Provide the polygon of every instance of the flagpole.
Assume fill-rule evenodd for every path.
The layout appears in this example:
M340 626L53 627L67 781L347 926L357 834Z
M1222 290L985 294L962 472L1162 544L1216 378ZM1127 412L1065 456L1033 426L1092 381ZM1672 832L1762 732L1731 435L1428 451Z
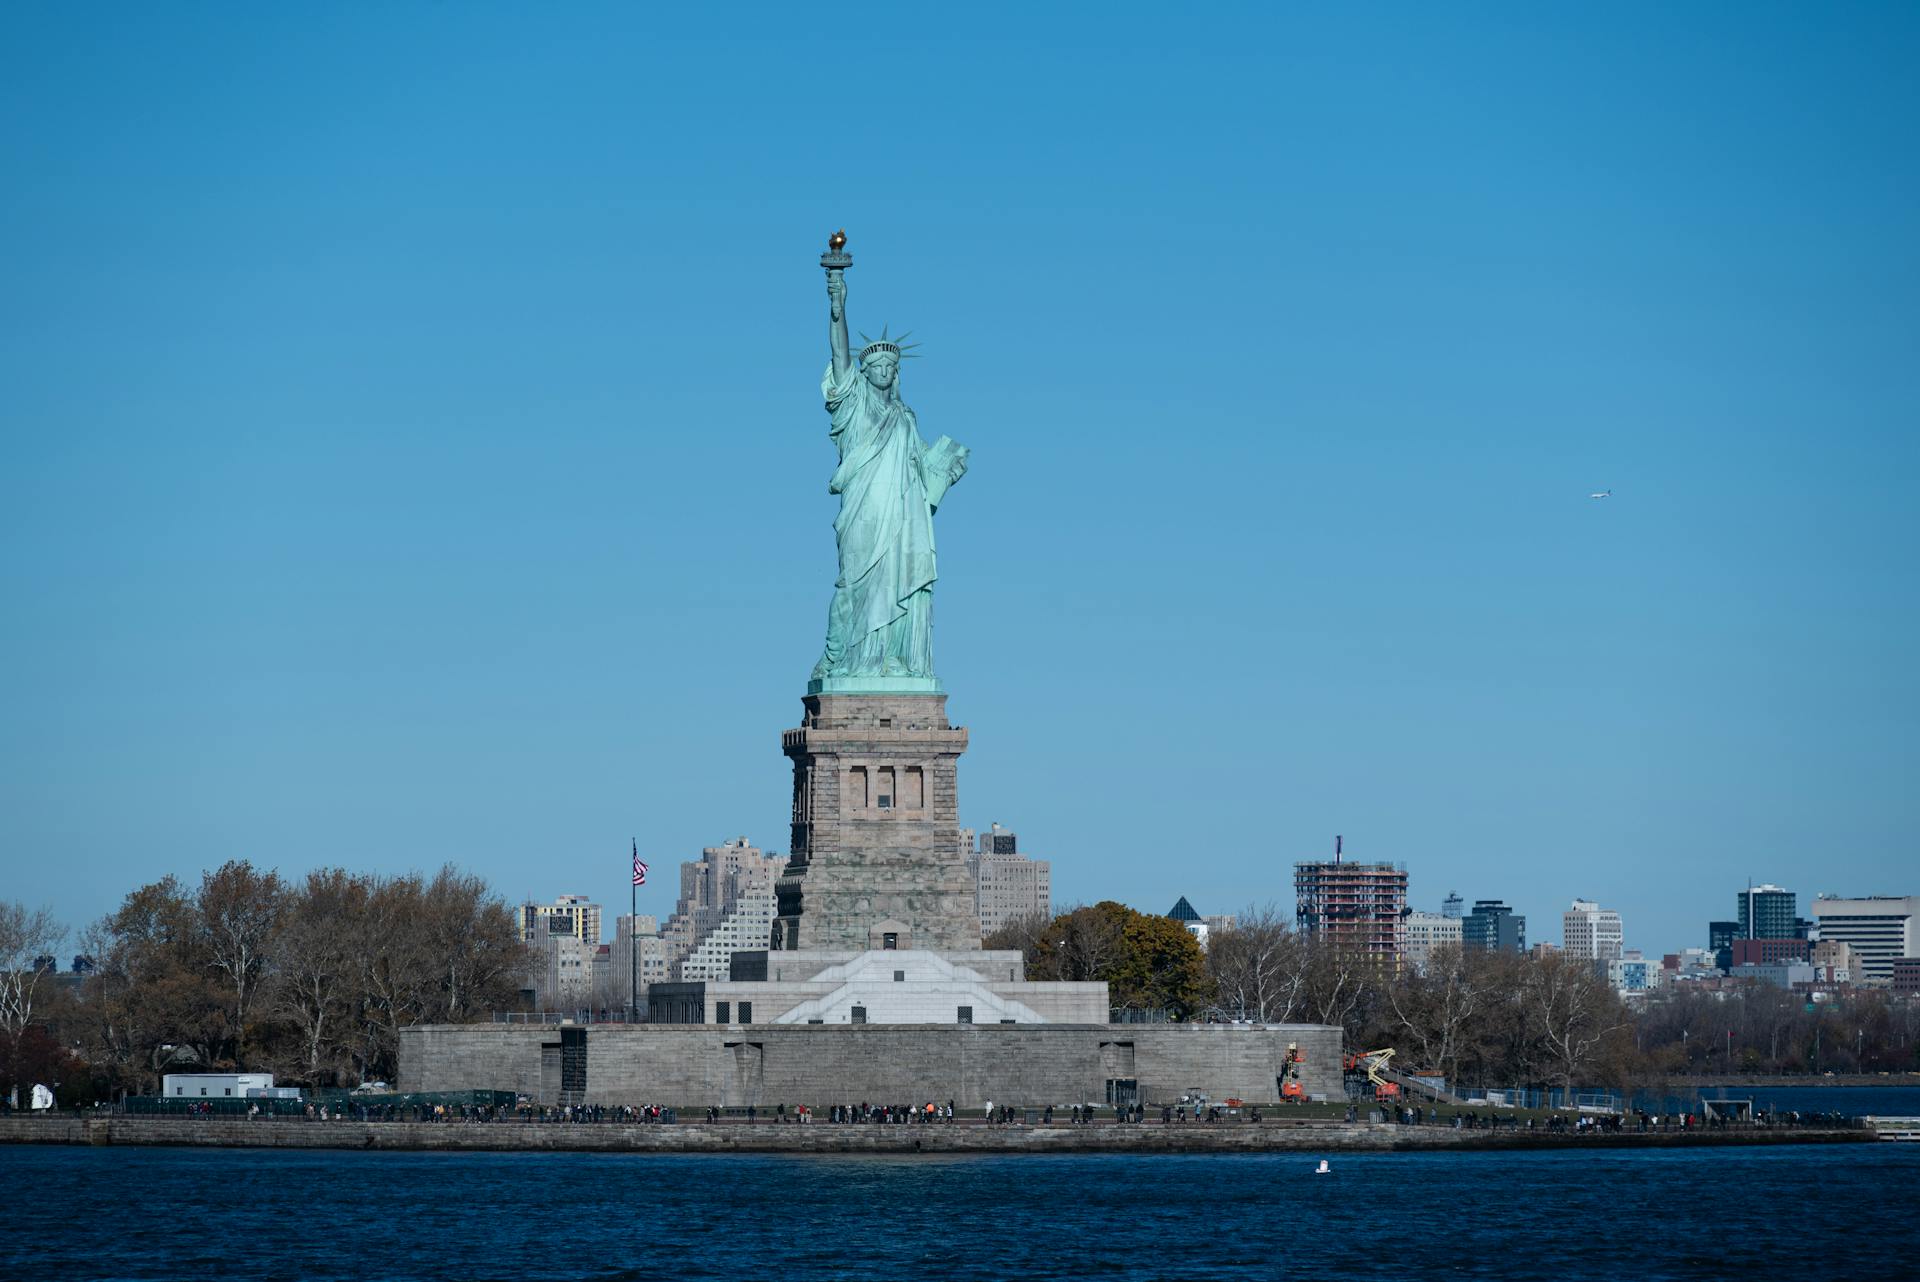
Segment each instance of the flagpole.
M637 895L638 883L636 878L630 878L630 914L628 927L629 935L630 979L629 1023L637 1022ZM633 858L637 866L637 836L633 841Z

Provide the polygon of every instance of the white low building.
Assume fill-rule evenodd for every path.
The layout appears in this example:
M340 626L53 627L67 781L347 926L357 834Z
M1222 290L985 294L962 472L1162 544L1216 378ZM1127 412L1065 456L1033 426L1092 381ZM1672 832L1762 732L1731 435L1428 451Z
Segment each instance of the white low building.
M252 1092L271 1092L275 1087L272 1073L178 1073L163 1075L163 1096L170 1099L245 1099Z
M648 989L650 1023L763 1024L872 1024L1057 1023L1105 1024L1111 1015L1105 983L1025 982L1023 956L1016 950L987 950L956 953L881 948L855 954L785 950L735 953L731 980L661 984Z

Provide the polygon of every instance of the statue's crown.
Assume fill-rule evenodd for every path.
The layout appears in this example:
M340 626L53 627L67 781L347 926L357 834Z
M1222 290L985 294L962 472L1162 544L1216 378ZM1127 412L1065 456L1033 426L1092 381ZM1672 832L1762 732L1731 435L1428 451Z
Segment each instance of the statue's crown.
M864 365L873 355L891 355L896 361L915 358L912 351L921 344L902 344L904 339L910 336L911 330L890 340L887 334L887 327L883 327L883 335L875 341L863 333L859 334L865 344L859 355L860 362Z

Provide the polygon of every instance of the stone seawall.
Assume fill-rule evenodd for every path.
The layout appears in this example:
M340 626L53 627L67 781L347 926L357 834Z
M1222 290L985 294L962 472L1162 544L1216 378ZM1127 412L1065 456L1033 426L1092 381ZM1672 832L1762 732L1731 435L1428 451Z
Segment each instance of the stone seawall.
M715 1125L376 1123L157 1117L36 1118L0 1117L0 1143L413 1151L567 1151L669 1153L905 1154L924 1153L1196 1153L1600 1149L1860 1142L1878 1138L1866 1129L1771 1128L1581 1136L1402 1127L1382 1124L1250 1124L989 1126L980 1124L912 1126L726 1123Z
M829 1102L954 1100L961 1108L978 1108L988 1100L1057 1105L1113 1102L1112 1083L1123 1083L1150 1107L1174 1102L1186 1091L1199 1090L1216 1100L1276 1101L1290 1047L1300 1053L1299 1079L1308 1097L1344 1098L1340 1029L1328 1026L1124 1025L599 1025L577 1029L585 1050L579 1078L569 1087L562 1069L559 1026L482 1024L413 1026L399 1032L399 1085L406 1091L505 1090L546 1103L640 1104L652 1101L701 1101L732 1107Z

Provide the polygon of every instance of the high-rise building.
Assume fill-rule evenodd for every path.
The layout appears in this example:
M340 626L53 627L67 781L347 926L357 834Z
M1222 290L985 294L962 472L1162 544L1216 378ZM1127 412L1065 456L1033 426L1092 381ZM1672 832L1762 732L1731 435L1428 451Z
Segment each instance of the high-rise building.
M1797 897L1795 892L1770 884L1750 886L1737 893L1738 939L1779 939L1796 937L1796 917Z
M977 847L967 857L967 867L974 886L975 906L983 935L990 934L1011 920L1050 913L1051 902L1050 861L1032 859L1018 853L1016 833L996 823L977 836Z
M574 1011L592 1006L595 984L595 957L600 945L588 942L568 933L551 933L545 937L531 942L527 946L533 956L532 990L535 1009L549 1011Z
M769 947L777 911L774 887L770 883L764 886L756 885L738 896L725 916L702 939L695 949L679 963L675 979L680 982L716 982L730 979L732 954L744 950L764 950Z
M1456 892L1450 891L1443 901L1441 915L1453 919L1461 919L1464 914L1464 899Z
M1463 920L1463 943L1464 947L1521 953L1526 952L1525 920L1501 900L1476 900L1472 911Z
M1296 918L1298 929L1315 941L1364 953L1397 965L1404 948L1404 920L1408 881L1404 864L1342 861L1338 854L1333 861L1303 861L1295 864Z
M1563 916L1563 951L1568 955L1596 961L1612 961L1623 956L1623 930L1618 912L1601 908L1597 902L1575 899Z
M1811 904L1821 942L1838 941L1850 946L1854 961L1854 982L1873 986L1889 986L1893 979L1893 961L1920 956L1920 934L1916 930L1916 912L1920 912L1920 896L1855 898L1819 897Z
M680 867L680 895L673 912L661 932L669 974L676 973L679 966L732 911L743 896L760 888L772 888L787 864L786 856L762 852L743 836L734 841L703 849L700 860L683 862ZM768 947L770 938L752 946Z
M637 1008L645 1010L647 985L669 980L666 943L659 931L657 917L650 915L631 916L621 915L615 919L615 935L611 948L609 963L609 983L614 999L611 1004L625 1007L631 995Z
M1424 970L1433 950L1443 945L1460 945L1463 941L1463 919L1458 915L1413 911L1405 919L1404 955L1408 964L1419 970Z
M540 904L529 901L517 908L516 917L523 943L536 944L557 936L571 936L584 942L595 944L599 943L602 923L602 908L583 895L564 895L549 904Z
M1742 938L1740 921L1717 920L1709 922L1709 949L1713 955L1718 969L1725 970L1731 966L1731 945L1737 939Z

